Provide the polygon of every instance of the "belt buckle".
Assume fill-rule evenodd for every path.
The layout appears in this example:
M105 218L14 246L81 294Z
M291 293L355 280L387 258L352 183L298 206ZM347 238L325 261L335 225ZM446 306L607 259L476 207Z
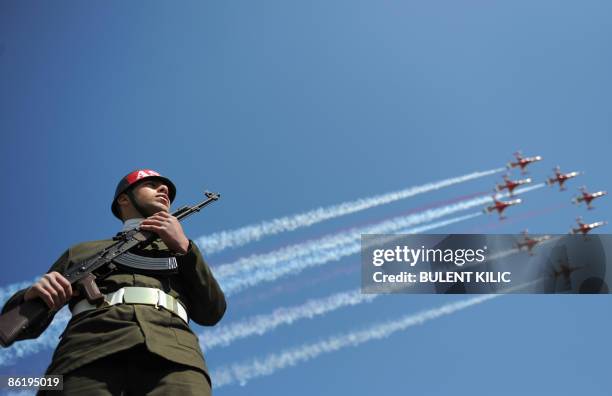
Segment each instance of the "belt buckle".
M153 305L157 306L159 299L159 295L156 289L147 288L141 287L128 287L130 288L125 288L125 292L123 298L124 303L131 304L140 304Z

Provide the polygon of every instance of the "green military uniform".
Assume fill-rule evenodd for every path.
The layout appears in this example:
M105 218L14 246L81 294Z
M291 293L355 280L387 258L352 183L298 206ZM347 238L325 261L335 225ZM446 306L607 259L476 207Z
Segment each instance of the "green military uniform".
M131 353L145 355L139 361L148 361L146 354L162 362L168 362L169 371L184 369L194 369L203 372L210 385L210 378L197 337L182 319L169 311L149 305L131 304L119 304L79 313L70 320L52 359L46 374L59 374L69 377L72 372L91 380L91 376L82 372L100 362L111 362L110 366L117 366L117 356L129 357ZM157 288L178 299L186 309L190 319L201 325L213 325L219 321L225 312L226 304L223 293L195 244L191 241L187 254L176 256L178 267L176 273L166 273L162 274L122 267L105 278L97 281L100 291L105 294L127 286ZM63 273L70 267L110 245L113 240L102 240L78 244L67 250L48 271ZM166 257L173 255L159 238L146 248L132 252L141 256ZM19 339L37 338L51 322L54 314L50 313L47 320L29 329L21 335ZM25 289L14 295L4 306L3 313L23 302ZM206 389L193 389L192 394L210 394L210 387ZM81 297L73 297L69 303L71 310ZM126 365L133 364L134 360L125 359Z

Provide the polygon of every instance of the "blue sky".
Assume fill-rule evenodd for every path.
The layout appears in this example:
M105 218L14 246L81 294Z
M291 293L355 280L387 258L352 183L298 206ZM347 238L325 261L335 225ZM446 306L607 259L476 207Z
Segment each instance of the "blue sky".
M84 240L101 239L114 234L121 224L110 214L110 202L118 178L137 167L153 168L173 179L178 187L177 204L195 203L205 188L222 193L222 200L184 224L191 238L319 207L504 165L517 148L545 159L532 167L530 176L542 182L554 166L587 172L560 194L555 186L530 193L505 223L483 216L435 231L513 233L529 228L533 232L566 233L578 214L590 221L610 219L610 200L601 199L593 212L568 204L579 185L611 191L608 160L612 139L612 41L610 2L361 1L153 2L63 2L39 3L8 1L0 5L0 112L4 222L2 286L41 275L68 246ZM217 395L288 394L470 394L608 394L607 357L612 351L608 336L610 301L606 296L506 296L427 323L385 339L336 352L249 382L245 387L232 385L215 390ZM206 354L211 369L463 298L456 296L393 295L279 329ZM441 200L490 189L501 177L491 176L284 234L208 257L211 266L397 214ZM223 324L360 285L358 270L309 286L295 286L324 276L335 267L328 265L232 296ZM50 349L0 369L0 373L42 372L50 360ZM253 297L279 284L287 290L271 298L233 307L231 302ZM333 264L344 269L359 265L358 255Z

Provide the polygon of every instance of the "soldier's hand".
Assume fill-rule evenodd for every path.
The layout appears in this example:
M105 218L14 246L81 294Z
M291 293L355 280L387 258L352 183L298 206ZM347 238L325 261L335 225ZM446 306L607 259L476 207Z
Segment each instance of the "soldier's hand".
M24 296L24 300L30 300L39 297L53 310L59 310L62 306L68 302L73 295L71 284L68 280L59 273L54 271L46 274L29 288Z
M181 225L177 218L173 216L169 213L164 211L161 211L143 220L139 227L139 228L143 230L155 232L169 248L171 250L177 253L183 254L187 253L189 246L189 241L184 233Z

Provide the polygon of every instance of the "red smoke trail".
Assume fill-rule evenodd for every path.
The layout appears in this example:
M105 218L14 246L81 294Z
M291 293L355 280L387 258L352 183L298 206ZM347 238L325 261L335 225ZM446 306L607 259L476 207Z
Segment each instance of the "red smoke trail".
M492 230L497 229L503 226L516 223L523 220L532 218L544 215L571 206L567 203L563 203L558 205L549 207L532 210L521 214L507 218L503 220L495 220L480 226L478 226L468 230L466 233L471 234L482 234Z

